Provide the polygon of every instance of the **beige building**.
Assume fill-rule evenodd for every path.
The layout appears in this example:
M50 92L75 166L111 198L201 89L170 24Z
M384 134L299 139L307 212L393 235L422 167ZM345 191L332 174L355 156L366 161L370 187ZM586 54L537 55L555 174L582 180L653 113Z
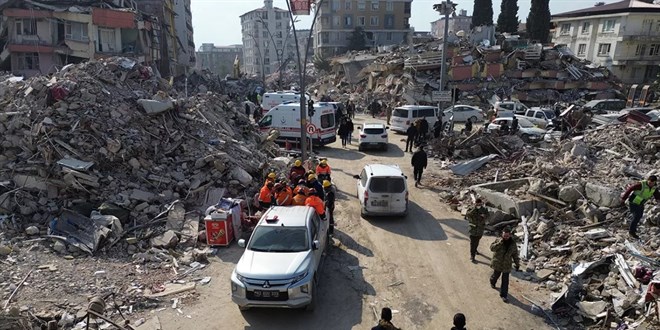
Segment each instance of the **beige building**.
M411 14L412 0L325 0L321 5L314 28L314 49L316 54L326 57L342 54L348 50L349 37L358 26L364 30L368 47L374 47L386 45L400 44L408 41L412 31L409 21Z
M243 62L242 55L243 45L217 46L211 43L203 43L200 47L196 54L196 67L199 69L205 69L219 75L220 77L224 77L233 73L233 68L234 62L237 56L240 59L241 71L244 71L243 66Z
M654 81L660 71L660 5L637 0L625 0L623 1L553 15L552 22L556 25L552 37L554 44L565 44L574 52L577 57L588 60L596 64L608 67L611 71L625 83L644 83Z
M462 30L466 32L470 31L472 16L468 16L466 10L460 10L458 15L454 17L450 17L448 21L449 25L448 31L455 33ZM431 23L431 34L435 37L439 38L443 37L444 33L445 21L444 17L443 17Z

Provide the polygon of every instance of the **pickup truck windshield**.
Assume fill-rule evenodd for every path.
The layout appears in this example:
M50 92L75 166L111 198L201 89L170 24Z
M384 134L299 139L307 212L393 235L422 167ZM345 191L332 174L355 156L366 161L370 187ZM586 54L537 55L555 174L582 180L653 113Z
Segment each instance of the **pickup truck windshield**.
M251 250L261 252L302 252L310 249L308 241L307 229L303 227L263 226L257 226L252 235L248 248Z

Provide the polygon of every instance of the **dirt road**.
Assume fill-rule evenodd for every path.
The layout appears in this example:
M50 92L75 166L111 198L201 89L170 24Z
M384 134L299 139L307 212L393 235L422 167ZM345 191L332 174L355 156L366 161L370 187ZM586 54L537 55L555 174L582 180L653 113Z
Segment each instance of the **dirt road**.
M531 307L520 295L531 286L512 275L510 286L510 304L501 302L497 291L490 288L488 281L491 236L483 238L479 251L487 256L477 256L478 264L469 262L467 224L460 214L452 211L440 201L432 187L424 185L417 189L410 179L410 211L407 218L365 220L361 218L357 201L354 174L358 174L364 165L370 163L399 164L411 179L410 154L403 152L403 135L390 134L390 146L387 152L358 152L355 143L344 150L338 143L320 150L322 156L328 157L333 170L333 179L338 189L338 203L336 208L337 230L335 244L327 254L319 289L321 297L314 313L295 310L252 310L241 313L231 301L229 276L243 250L234 245L227 249L222 249L205 274L214 277L209 285L199 287L200 300L181 306L183 314L171 309L158 313L164 329L370 329L377 321L375 314L385 305L395 310L393 323L404 329L450 329L454 313L461 312L467 316L469 329L548 329L544 320L530 313ZM356 125L368 118L364 117L357 120Z

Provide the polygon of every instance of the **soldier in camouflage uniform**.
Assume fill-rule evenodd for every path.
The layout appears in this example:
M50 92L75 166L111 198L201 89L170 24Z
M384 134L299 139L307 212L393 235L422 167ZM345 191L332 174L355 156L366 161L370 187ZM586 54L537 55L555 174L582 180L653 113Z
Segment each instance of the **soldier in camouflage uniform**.
M499 238L491 244L491 251L493 252L493 256L491 260L491 268L493 269L493 273L490 278L491 287L495 289L496 283L500 276L502 277L500 292L500 296L505 303L508 303L508 294L509 274L512 268L512 264L515 264L515 269L518 270L520 266L519 254L515 239L513 237L510 229L506 228L502 233L501 238Z
M475 257L478 253L477 248L478 248L479 242L483 235L485 228L486 220L489 214L487 209L485 208L481 199L476 199L474 207L469 210L466 216L469 222L470 250L470 258L473 263L475 263Z

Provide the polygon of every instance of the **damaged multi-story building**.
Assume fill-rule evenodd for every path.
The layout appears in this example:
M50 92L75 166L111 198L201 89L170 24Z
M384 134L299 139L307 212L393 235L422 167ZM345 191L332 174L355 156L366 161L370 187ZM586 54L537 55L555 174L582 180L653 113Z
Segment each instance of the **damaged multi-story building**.
M87 60L119 55L132 57L142 63L158 65L162 59L159 39L160 27L156 18L138 11L136 1L130 0L56 0L10 0L0 4L3 19L0 23L0 69L19 75L28 76L51 73L70 63L77 63Z

